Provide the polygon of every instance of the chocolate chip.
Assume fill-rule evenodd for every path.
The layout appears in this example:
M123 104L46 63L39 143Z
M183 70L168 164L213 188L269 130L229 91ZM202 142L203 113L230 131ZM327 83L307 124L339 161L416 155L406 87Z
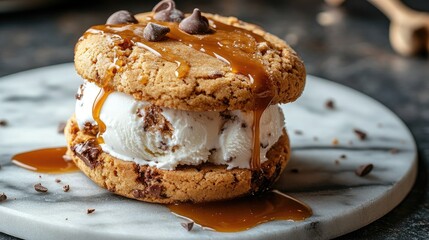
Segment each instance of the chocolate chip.
M2 202L6 200L7 200L7 195L5 193L1 193L3 194L0 194L0 202Z
M354 129L355 134L357 135L360 140L365 140L367 138L367 134L363 131L358 129Z
M65 185L64 187L63 185L63 190L64 192L68 192L70 190L70 186L69 185Z
M93 209L87 209L87 214L90 214L94 212L96 210L92 208Z
M62 181L60 179L56 178L55 181L56 183L60 183Z
M183 31L190 34L201 34L208 33L210 32L210 28L209 23L207 18L201 15L201 13L199 9L195 8L193 12L190 16L186 18L179 24L179 28Z
M151 10L155 13L154 15L154 19L159 21L170 22L181 22L184 18L184 13L177 9L174 1L170 0L164 0L160 2Z
M57 131L58 133L63 134L64 132L64 130L66 126L66 122L61 122L58 124Z
M191 231L194 225L194 222L183 222L182 221L181 226L187 230L187 231Z
M241 128L247 128L247 124L243 122L241 125Z
M373 164L364 164L366 165L362 165L358 167L355 171L356 175L360 176L361 177L368 175L372 170L373 168Z
M78 157L88 166L92 169L96 166L98 157L101 152L100 148L99 147L96 143L96 139L91 139L87 141L86 142L75 145L72 149L76 155Z
M8 122L6 120L2 119L0 119L0 127L4 127L8 125Z
M34 189L38 192L47 192L48 190L47 188L41 185L41 183L36 184L34 185Z
M106 24L125 24L138 23L138 21L131 12L130 12L126 10L121 10L114 13L107 19Z
M326 108L331 109L335 109L335 104L333 100L330 99L326 101L325 106Z
M143 37L147 40L153 42L155 42L163 40L168 32L170 32L170 28L169 28L165 26L149 22L145 28L143 33Z

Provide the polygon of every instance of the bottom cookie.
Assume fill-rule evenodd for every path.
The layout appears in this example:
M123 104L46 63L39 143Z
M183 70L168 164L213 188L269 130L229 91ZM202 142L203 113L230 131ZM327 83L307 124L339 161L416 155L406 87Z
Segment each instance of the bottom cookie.
M285 130L275 145L268 151L267 156L269 160L263 163L260 171L253 171L249 169L234 168L228 171L225 166L206 163L196 166L180 166L173 170L165 170L118 159L102 151L95 138L94 132L79 129L73 116L68 122L65 131L68 148L67 153L78 167L91 179L100 186L116 194L146 202L169 204L179 202L202 202L224 200L265 191L275 182L285 168L290 155L290 149L289 140Z

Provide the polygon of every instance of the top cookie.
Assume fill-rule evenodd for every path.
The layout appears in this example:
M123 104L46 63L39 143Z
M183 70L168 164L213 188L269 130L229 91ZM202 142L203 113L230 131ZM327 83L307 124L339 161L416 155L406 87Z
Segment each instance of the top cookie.
M80 39L75 48L75 66L77 71L83 78L95 83L101 87L105 87L132 95L136 99L150 102L159 106L192 111L254 110L263 101L273 104L295 101L303 91L306 74L304 64L293 50L285 42L255 25L243 22L233 17L223 17L218 15L202 14L209 19L209 29L203 34L192 35L180 30L178 21L165 22L153 19L154 12L137 14L126 24L103 25L90 28ZM158 32L147 37L149 30ZM185 29L190 26L180 26L180 29ZM168 30L159 25L168 26ZM194 11L193 15L199 14Z

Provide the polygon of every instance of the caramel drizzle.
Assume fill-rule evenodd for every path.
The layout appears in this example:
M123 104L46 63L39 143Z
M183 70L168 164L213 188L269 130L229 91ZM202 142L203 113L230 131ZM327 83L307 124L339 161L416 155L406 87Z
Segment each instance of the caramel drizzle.
M216 31L212 34L200 35L190 35L180 30L177 23L165 22L161 22L148 17L148 22L151 21L169 27L171 31L166 35L170 38L183 43L197 50L214 57L230 65L233 72L242 74L248 76L252 82L252 89L255 97L254 101L255 103L253 113L253 146L252 159L250 163L250 167L255 170L260 169L260 119L264 111L271 103L273 96L273 91L272 84L269 77L263 68L261 60L255 56L255 50L258 42L266 42L263 37L248 30L241 28L229 25L210 19L212 28ZM88 34L109 34L125 41L129 41L133 45L141 47L170 62L174 62L179 66L176 70L176 76L182 78L186 76L190 69L189 63L179 56L166 51L161 42L149 42L142 37L144 28L146 24L140 22L139 24L117 25L101 25L92 27L84 36ZM101 126L99 136L105 131L105 126L99 118L99 112L105 99L101 93L100 101L95 102L93 112L94 118L97 122Z
M312 215L312 210L305 204L276 190L271 192L267 192L261 195L251 196L224 201L211 202L205 203L183 203L166 205L170 211L178 215L192 220L199 225L213 229L220 232L235 232L247 230L255 226L269 221L278 220L283 220L302 221Z
M71 172L79 170L71 160L67 161L64 159L67 149L66 147L58 147L56 148L47 148L24 152L17 154L12 157L12 162L18 166L29 170L44 173L64 173Z
M93 118L97 123L98 127L97 140L98 144L104 144L104 140L102 136L102 134L106 131L106 127L105 123L101 120L100 116L102 108L105 102L109 95L113 92L112 90L105 87L100 89L99 93L97 95L96 99L93 104L92 112Z

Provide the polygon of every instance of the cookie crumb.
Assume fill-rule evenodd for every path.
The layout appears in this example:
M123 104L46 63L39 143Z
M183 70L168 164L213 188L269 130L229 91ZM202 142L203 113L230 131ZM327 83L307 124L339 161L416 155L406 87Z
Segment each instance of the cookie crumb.
M373 164L369 163L371 164L367 164L359 166L355 171L356 175L362 177L367 175L371 172L373 168Z
M64 192L68 192L70 190L70 186L69 185L65 185L64 187L63 185L63 190Z
M336 166L337 165L341 164L340 163L340 162L337 158L335 161Z
M38 176L41 180L42 176L41 175Z
M339 144L339 140L336 138L335 137L332 141L332 145L338 145Z
M91 214L96 210L92 208L91 208L89 209L87 209L87 214Z
M56 183L60 183L62 181L60 179L56 178L55 181Z
M400 150L396 148L392 148L392 150L391 148L389 152L392 154L397 154L399 151Z
M335 104L333 100L331 99L330 99L325 102L325 106L326 108L331 110L334 109L335 109Z
M344 154L343 154L341 155L340 156L341 159L346 159L348 157Z
M4 119L0 119L0 127L4 127L8 125L8 122Z
M41 185L41 183L38 183L34 185L34 189L38 192L47 192L48 190L47 188Z
M357 129L353 129L353 130L357 136L360 140L365 140L367 137L367 133L361 130Z
M7 199L7 195L5 193L1 193L3 194L0 194L0 202L6 201Z
M187 231L191 231L194 225L194 222L183 222L182 221L181 226L187 230Z

